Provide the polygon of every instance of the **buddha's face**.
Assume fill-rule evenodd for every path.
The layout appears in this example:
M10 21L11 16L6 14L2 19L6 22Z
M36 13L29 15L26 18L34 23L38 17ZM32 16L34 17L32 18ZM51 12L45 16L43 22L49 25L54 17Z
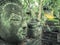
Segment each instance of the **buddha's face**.
M18 32L21 31L26 34L24 29L24 32L23 29L21 26L23 24L22 19L23 18L21 12L22 14L22 10L19 8L21 7L16 4L8 4L10 3L6 4L7 5L3 6L3 10L1 16L1 20L2 24L5 29L3 30L9 30L7 31L11 34L15 34L19 36L23 35L19 33L21 33L22 32ZM20 36L20 38L21 38L21 37Z

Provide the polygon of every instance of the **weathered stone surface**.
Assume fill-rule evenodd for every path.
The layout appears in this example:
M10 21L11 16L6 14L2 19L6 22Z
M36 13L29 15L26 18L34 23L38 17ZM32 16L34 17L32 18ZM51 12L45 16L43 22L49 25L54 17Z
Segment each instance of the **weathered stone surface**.
M36 19L32 19L32 16L30 20L30 18L28 15L28 20L26 20L27 16L26 14L25 16L21 3L17 0L18 1L14 0L9 0L3 1L5 0L1 1L3 0L0 1L5 3L3 4L2 2L1 5L2 3L1 7L0 20L0 36L3 40L3 42L1 41L3 43L0 43L2 45L17 45L15 44L10 44L13 43L19 43L23 40L24 40L28 37L31 38L39 38L40 36L40 32L39 34L40 30L39 28L40 28L39 20L38 22ZM30 43L32 44L30 45L36 45L34 44ZM32 33L29 35L27 34ZM32 37L29 36L33 35L32 36ZM7 43L5 43L6 40ZM34 43L33 40L32 42ZM36 39L35 41L37 41ZM29 28L29 26L30 26L30 27ZM28 42L27 41L27 43L28 43ZM27 37L26 37L26 36L27 36Z

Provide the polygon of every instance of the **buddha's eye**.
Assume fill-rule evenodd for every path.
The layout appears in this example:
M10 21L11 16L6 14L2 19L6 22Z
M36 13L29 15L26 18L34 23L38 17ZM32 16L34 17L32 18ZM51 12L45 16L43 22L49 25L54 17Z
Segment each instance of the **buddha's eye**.
M20 21L17 19L10 19L14 21Z
M26 14L31 15L31 12L29 11L27 11Z
M26 29L26 27L23 27L23 29Z

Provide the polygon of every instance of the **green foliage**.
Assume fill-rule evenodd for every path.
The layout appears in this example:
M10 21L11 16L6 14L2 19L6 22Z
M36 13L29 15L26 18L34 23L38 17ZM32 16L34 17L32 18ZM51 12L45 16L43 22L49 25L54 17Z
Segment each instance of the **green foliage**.
M55 21L55 19L57 20L57 22L59 22L58 24L60 23L59 19L60 20L60 0L18 0L18 2L22 2L17 5L15 3L13 5L17 7L14 7L15 8L19 9L18 11L16 10L16 12L15 11L13 8L14 12L16 13L14 15L19 12L18 11L21 12L19 13L20 17L22 14L23 22L22 22L22 27L21 28L19 28L18 34L16 35L21 36L23 38L24 36L22 34L23 34L24 32L23 32L24 30L22 29L22 27L27 26L27 24L26 23L30 23L31 19L34 19L36 22L34 22L32 21L33 23L32 24L33 26L36 26L36 27L34 27L34 30L33 31L35 31L36 28L36 32L33 33L36 33L38 31L40 32L43 26L43 28L47 20L48 21L48 19L46 17L44 17L44 9L43 8L48 8L46 10L48 12L50 9L51 11L54 10L53 14L56 17L54 20ZM10 15L12 14L10 14L11 11L9 6L4 9L5 6L4 4L2 5L3 8L2 8L3 10L2 10L3 11L1 15L3 18L1 18L3 22L3 25L9 27L11 25L9 24L10 23L9 20L6 21L5 19L8 19L6 17L3 17L8 14L8 16L7 17L9 17L9 13ZM48 30L52 30L50 29L49 25L47 26ZM38 15L42 17L39 20L38 19L39 18ZM8 29L6 28L8 33L9 32ZM41 15L39 14L40 12L39 11L41 11ZM9 2L8 3L6 2L7 4L9 4ZM3 3L0 3L0 5ZM37 27L40 26L40 28ZM18 6L19 8L17 8ZM22 8L20 9L20 7ZM7 10L7 12L5 10ZM38 21L36 21L37 19ZM21 32L21 34L19 34ZM27 14L28 11L28 14ZM57 25L54 25L57 26ZM8 13L6 14L6 13ZM14 16L12 15L12 16ZM52 23L52 21L51 22ZM38 26L37 25L38 24ZM40 31L39 30L40 29ZM42 1L42 2L41 1ZM4 6L3 5L4 5ZM13 7L13 6L12 6ZM22 6L22 7L21 7ZM8 9L9 8L9 9ZM41 8L41 9L40 9ZM1 10L1 9L0 9ZM20 11L19 10L20 10ZM10 11L10 12L9 11ZM20 14L21 13L21 14ZM17 14L18 15L18 14ZM5 19L4 18L5 18ZM20 18L19 18L20 19ZM57 18L57 19L56 18ZM54 22L55 23L55 22ZM48 24L48 23L47 23ZM26 24L26 25L25 24ZM39 34L39 33L38 33ZM21 35L22 35L22 36ZM35 36L36 36L36 35ZM20 38L20 37L19 38Z
M42 18L40 19L41 21L40 20L41 25L44 25L45 21L46 23L46 18L44 16L44 11L43 9L44 7L49 9L46 11L50 10L53 11L51 10L55 11L53 13L53 15L56 16L54 17L59 19L55 19L52 21L58 20L59 22L60 16L60 0L42 0L44 2L42 2ZM37 17L39 13L39 7L41 6L39 6L41 3L40 2L41 0L34 0L30 1L32 0L26 0L28 1L25 0L21 2L24 2L22 3L24 7L25 12L30 11L31 11L31 13L32 17L37 18L39 17ZM37 15L36 13L37 11Z

